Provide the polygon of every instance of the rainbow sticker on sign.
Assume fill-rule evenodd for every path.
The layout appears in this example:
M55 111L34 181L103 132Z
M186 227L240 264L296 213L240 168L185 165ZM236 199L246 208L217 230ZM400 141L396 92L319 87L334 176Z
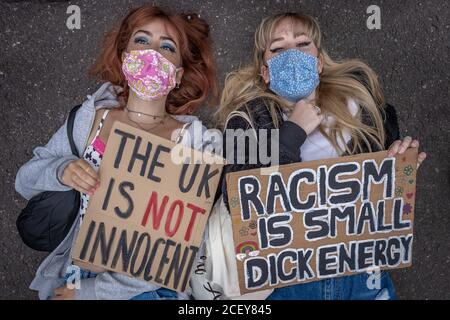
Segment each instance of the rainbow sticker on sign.
M254 251L258 250L258 246L257 242L253 241L245 241L237 246L236 249L236 253L243 253L247 254Z

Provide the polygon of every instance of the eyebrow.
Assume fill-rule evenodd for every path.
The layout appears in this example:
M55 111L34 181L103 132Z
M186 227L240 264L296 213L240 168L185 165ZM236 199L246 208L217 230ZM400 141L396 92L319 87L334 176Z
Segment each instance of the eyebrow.
M133 36L140 32L143 33L144 33L152 37L153 37L153 34L151 32L144 30L137 30L134 34Z
M176 46L176 44L175 40L168 36L161 36L160 39L163 40L169 40L172 41Z
M177 47L177 43L174 40L174 39L168 36L161 36L160 39L163 40L168 40L172 41ZM144 30L139 30L134 33L134 35L135 35L140 32L144 33L151 37L153 37L153 34L151 32Z
M284 37L278 37L280 38L273 39L270 44L269 46L271 46L274 42L281 41L285 39ZM294 38L297 38L304 35L305 36L307 36L307 34L303 32L299 32L299 33L294 34Z

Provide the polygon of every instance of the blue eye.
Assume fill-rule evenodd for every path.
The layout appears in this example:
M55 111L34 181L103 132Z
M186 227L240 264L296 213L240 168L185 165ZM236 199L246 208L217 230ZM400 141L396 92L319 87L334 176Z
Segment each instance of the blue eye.
M173 53L177 52L176 51L175 49L172 45L165 43L161 45L161 49L169 51Z
M282 48L273 48L275 49L270 49L270 50L272 53L276 53L281 51L284 49Z
M135 39L135 43L147 45L145 44L149 44L148 39L144 37L138 37L136 38Z
M311 42L300 42L302 43L298 43L297 46L299 47L303 47L307 46L311 44Z

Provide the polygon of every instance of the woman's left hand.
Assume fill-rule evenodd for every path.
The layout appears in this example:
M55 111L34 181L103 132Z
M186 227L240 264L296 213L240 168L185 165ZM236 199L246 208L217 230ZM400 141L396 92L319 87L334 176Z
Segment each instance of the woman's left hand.
M403 141L399 140L395 141L391 146L389 149L388 153L388 157L392 157L398 154L402 154L409 148L418 148L419 146L419 141L415 139L414 140L409 136L408 136L403 139ZM418 155L417 169L418 169L427 156L425 152L420 152Z
M55 294L52 300L75 300L75 291L74 289L70 289L65 286L55 289Z

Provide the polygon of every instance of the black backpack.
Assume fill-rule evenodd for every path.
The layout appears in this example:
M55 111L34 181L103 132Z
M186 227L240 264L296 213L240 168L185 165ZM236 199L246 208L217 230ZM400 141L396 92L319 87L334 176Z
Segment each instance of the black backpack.
M64 239L68 233L78 213L80 205L80 192L73 190L63 192L53 191L44 192L37 195L30 199L26 207L21 211L16 222L19 234L26 245L35 250L49 252L53 251ZM73 138L73 131L75 116L77 111L82 105L78 105L71 110L67 122L67 133L72 152L75 156L79 157Z

